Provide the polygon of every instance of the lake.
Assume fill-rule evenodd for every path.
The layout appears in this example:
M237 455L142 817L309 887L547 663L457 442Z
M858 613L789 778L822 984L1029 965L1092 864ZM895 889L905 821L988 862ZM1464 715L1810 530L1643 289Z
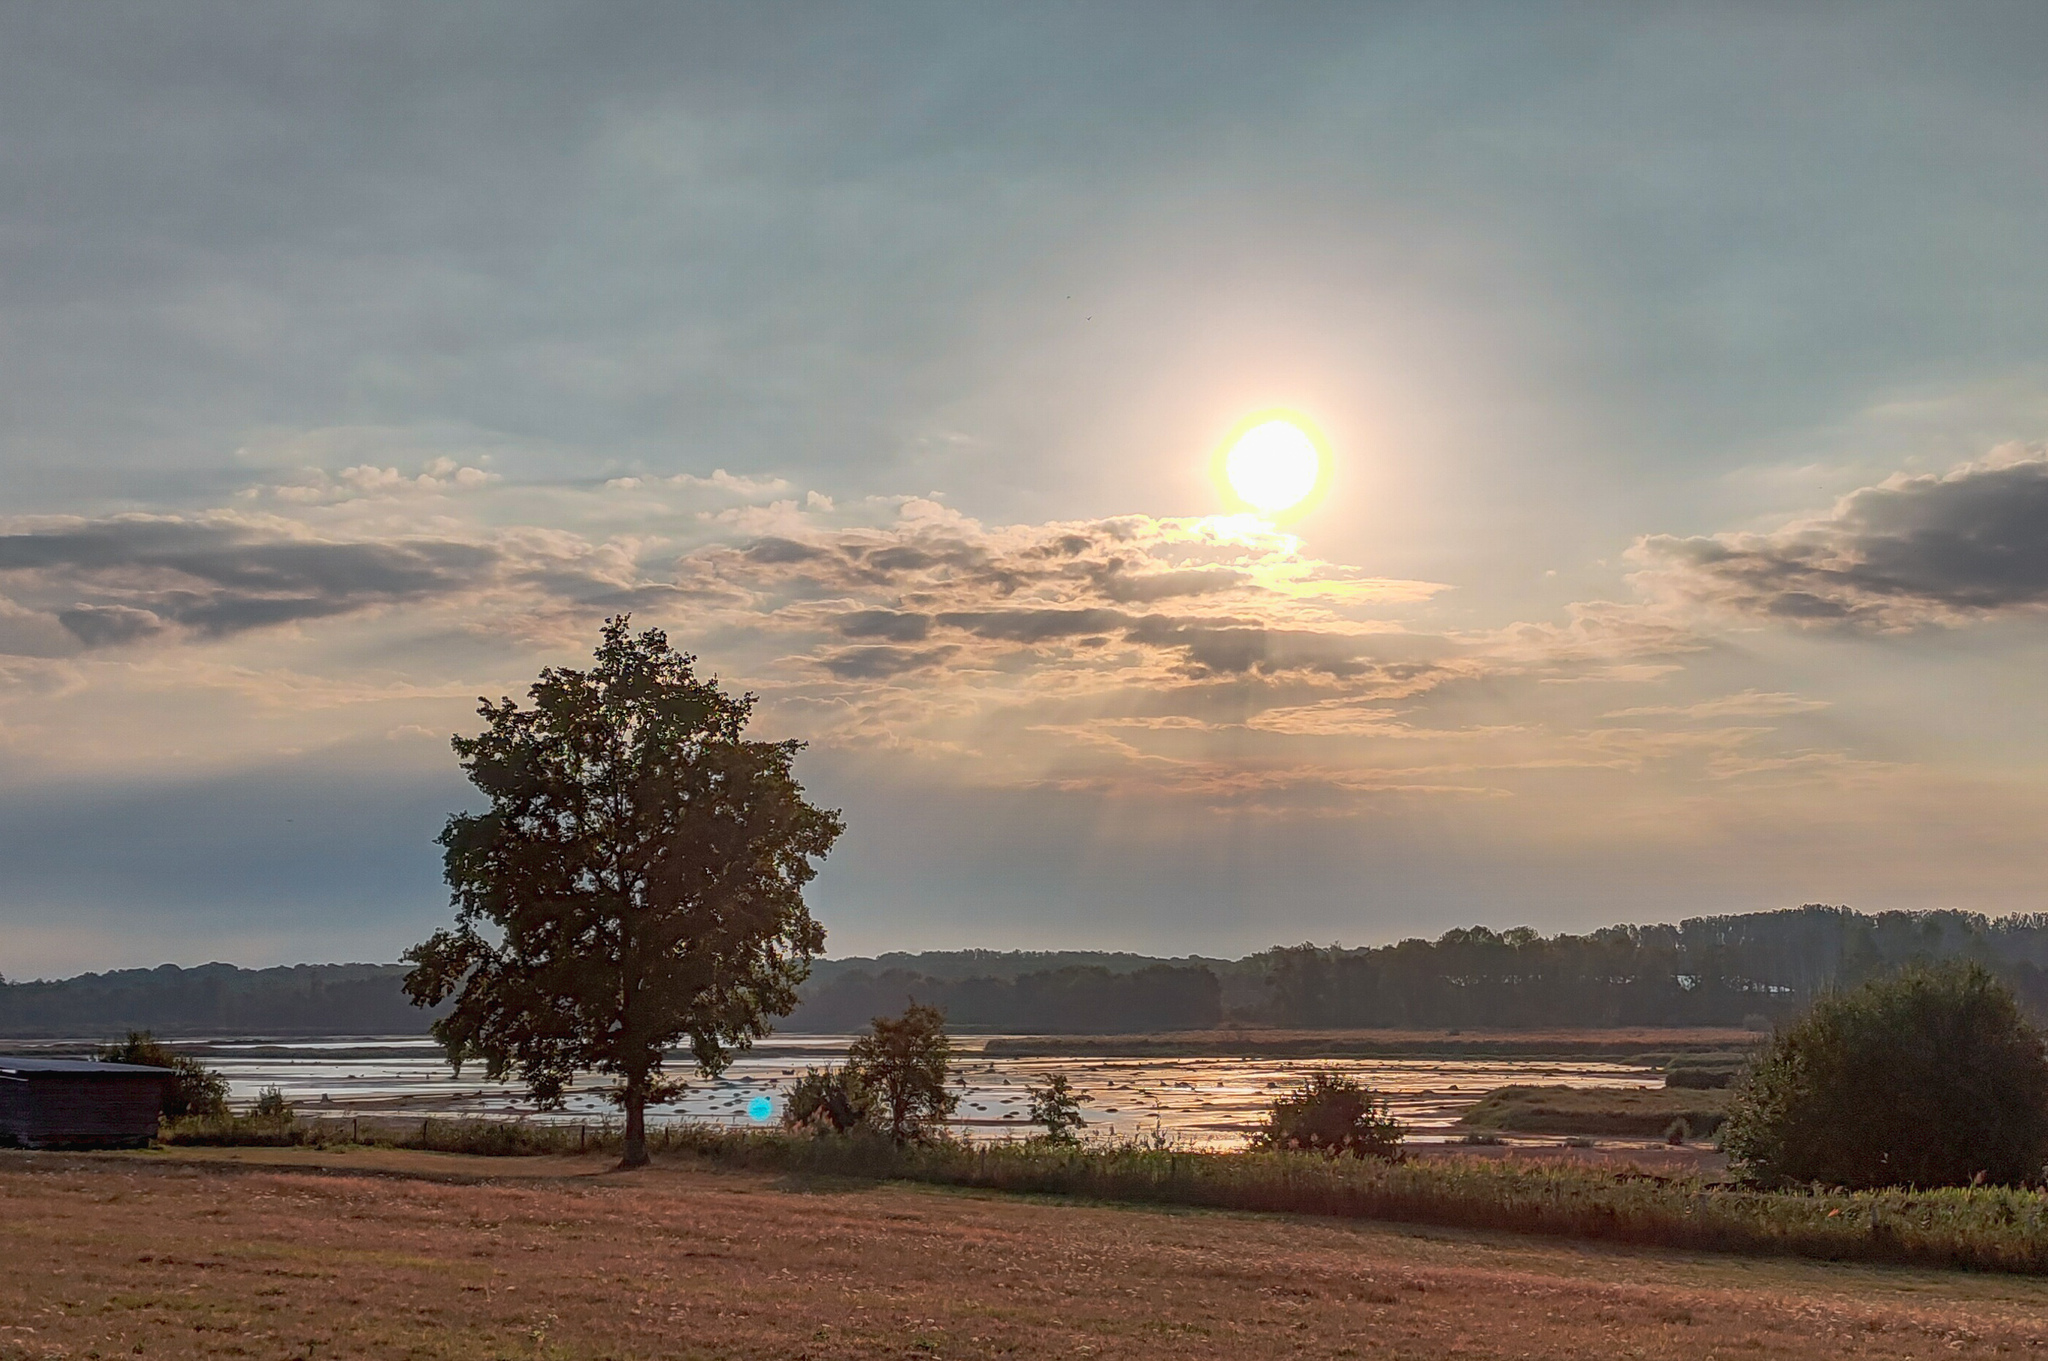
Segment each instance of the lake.
M1662 1086L1662 1071L1621 1061L1426 1057L1351 1059L1209 1057L1017 1057L983 1052L993 1035L956 1037L957 1132L972 1139L1027 1134L1027 1084L1062 1071L1080 1093L1090 1134L1166 1137L1185 1147L1239 1147L1270 1101L1315 1068L1351 1073L1383 1093L1416 1142L1439 1142L1457 1137L1456 1114L1488 1090L1513 1083L1629 1088ZM431 1040L409 1036L282 1041L218 1041L186 1046L228 1078L234 1103L248 1103L265 1087L277 1086L305 1116L472 1116L572 1123L617 1119L617 1112L593 1089L572 1090L564 1110L542 1113L517 1087L488 1083L474 1069L453 1075ZM747 1109L756 1096L769 1097L772 1120L779 1119L782 1093L805 1066L840 1062L852 1036L774 1035L760 1042L717 1079L698 1079L686 1061L671 1067L691 1085L679 1102L649 1109L649 1119L752 1125Z

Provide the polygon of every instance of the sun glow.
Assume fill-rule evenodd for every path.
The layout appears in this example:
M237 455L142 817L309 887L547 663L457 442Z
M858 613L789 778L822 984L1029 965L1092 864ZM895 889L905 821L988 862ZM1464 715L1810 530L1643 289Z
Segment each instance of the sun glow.
M1246 508L1270 519L1302 508L1323 481L1326 457L1320 441L1295 417L1268 415L1251 420L1229 445L1220 470L1230 492Z

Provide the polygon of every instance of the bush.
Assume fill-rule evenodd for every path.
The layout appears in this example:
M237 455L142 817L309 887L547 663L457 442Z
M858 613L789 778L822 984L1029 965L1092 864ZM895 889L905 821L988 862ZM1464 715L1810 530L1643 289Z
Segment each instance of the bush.
M857 1081L874 1096L882 1126L898 1144L928 1140L958 1104L958 1097L947 1090L950 1061L950 1043L944 1029L944 1016L936 1008L913 1003L896 1019L875 1017L869 1033L857 1039L849 1048L845 1070L847 1081Z
M175 1120L191 1117L216 1118L226 1116L228 1085L225 1077L206 1068L196 1060L176 1053L154 1039L150 1031L129 1031L124 1043L101 1047L99 1057L104 1061L172 1069L175 1076L166 1083L161 1114L164 1119Z
M876 1106L872 1094L858 1073L845 1070L835 1070L828 1065L824 1070L809 1068L792 1084L784 1103L783 1122L787 1128L812 1132L846 1134L875 1122Z
M1821 998L1805 1018L1775 1036L1739 1087L1722 1141L1735 1171L1749 1184L1770 1187L1815 1184L1861 1189L1891 1186L2017 1185L2038 1181L2048 1156L2048 1055L2041 1035L2026 1022L2012 993L1978 965L1919 968Z
M261 1090L249 1113L252 1119L281 1123L289 1123L294 1119L295 1111L293 1106L284 1096L280 1088L273 1085Z
M1356 1080L1334 1071L1312 1072L1299 1089L1275 1101L1269 1109L1266 1127L1252 1138L1257 1149L1320 1151L1332 1157L1348 1154L1361 1158L1399 1159L1405 1130L1391 1115L1385 1099Z

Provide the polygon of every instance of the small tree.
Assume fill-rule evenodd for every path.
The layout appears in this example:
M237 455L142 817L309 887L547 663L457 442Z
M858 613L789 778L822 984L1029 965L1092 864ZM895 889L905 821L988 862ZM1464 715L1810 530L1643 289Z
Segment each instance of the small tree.
M835 1070L829 1065L822 1070L810 1067L792 1083L784 1104L783 1123L787 1128L812 1132L846 1134L874 1123L876 1105L873 1094L857 1074L847 1069Z
M802 891L843 828L837 815L807 804L790 768L801 743L748 741L742 736L755 702L695 676L693 657L673 651L659 629L632 635L624 615L607 621L593 670L548 668L530 689L531 707L482 701L483 734L453 741L464 770L490 804L484 812L453 815L440 838L458 922L407 952L406 990L416 1005L455 1004L432 1028L454 1066L480 1060L493 1080L516 1073L543 1107L558 1106L575 1074L591 1069L615 1079L608 1095L626 1112L624 1166L646 1163L645 1108L680 1089L663 1075L666 1050L687 1040L699 1072L714 1075L789 1009L825 934L807 911Z
M849 1049L844 1073L872 1092L891 1137L899 1143L926 1140L955 1108L959 1098L947 1090L951 1051L942 1013L935 1007L912 1003L899 1018L874 1017L869 1033L857 1039Z
M100 1047L99 1057L104 1061L171 1069L174 1075L165 1085L161 1113L164 1118L175 1119L191 1116L220 1117L227 1111L228 1082L222 1075L205 1067L197 1060L174 1052L153 1037L150 1031L129 1031L124 1042Z
M1054 1143L1072 1143L1077 1141L1077 1132L1087 1124L1081 1113L1080 1101L1086 1094L1073 1091L1065 1074L1054 1073L1041 1084L1027 1085L1026 1092L1029 1099L1029 1119L1045 1129L1045 1140Z
M1266 1150L1318 1151L1332 1157L1348 1154L1361 1158L1399 1159L1405 1130L1391 1115L1386 1099L1357 1080L1335 1071L1312 1072L1299 1088L1271 1103L1265 1128L1253 1136L1253 1147Z
M2002 1185L2037 1181L2048 1158L2048 1057L2041 1034L2026 1022L2011 992L1976 964L1915 969L1820 998L1805 1018L1776 1034L1738 1088L1721 1141L1739 1175L1752 1184L1773 1187L1817 1183L1861 1189L1892 1185L1941 1186L1985 1180Z

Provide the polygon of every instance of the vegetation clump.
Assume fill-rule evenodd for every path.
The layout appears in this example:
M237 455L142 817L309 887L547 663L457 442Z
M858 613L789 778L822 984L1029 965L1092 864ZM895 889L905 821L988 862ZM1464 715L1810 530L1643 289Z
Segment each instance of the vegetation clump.
M783 1124L788 1129L819 1134L845 1134L874 1125L878 1107L873 1094L859 1072L827 1066L823 1069L809 1068L791 1086L783 1105Z
M1857 1189L1896 1186L2022 1185L2040 1182L2048 1155L2048 1053L2041 1034L2026 1021L2013 994L1980 966L1951 964L1908 970L1849 991L1823 995L1805 1018L1777 1033L1740 1087L1722 1140L1733 1167L1748 1184L1776 1187L1816 1184Z
M214 1118L226 1115L228 1087L227 1079L189 1056L178 1054L156 1040L150 1031L130 1031L122 1042L101 1047L98 1057L104 1061L171 1069L175 1076L165 1083L161 1116L168 1121L191 1117Z
M1392 1117L1385 1098L1355 1079L1332 1070L1309 1073L1299 1088L1271 1103L1265 1127L1253 1136L1252 1145L1260 1150L1317 1152L1333 1157L1348 1155L1360 1158L1398 1159L1402 1156L1403 1126Z
M1683 1123L1690 1138L1714 1134L1725 1118L1729 1095L1723 1091L1658 1088L1583 1088L1542 1085L1508 1085L1489 1092L1460 1115L1460 1124L1468 1128L1524 1133L1596 1135L1647 1138L1667 1137L1674 1124Z

